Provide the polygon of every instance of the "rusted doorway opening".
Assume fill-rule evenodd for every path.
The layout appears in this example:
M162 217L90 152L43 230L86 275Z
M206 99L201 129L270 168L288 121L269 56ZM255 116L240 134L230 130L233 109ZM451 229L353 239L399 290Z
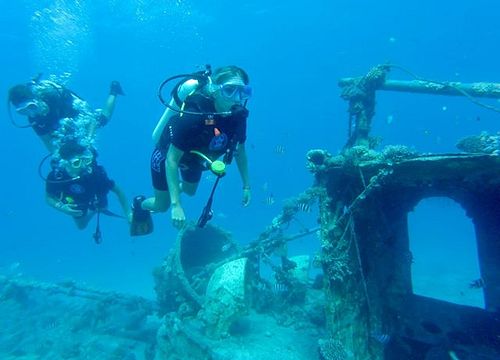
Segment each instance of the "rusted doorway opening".
M460 204L447 197L432 197L423 199L408 216L408 224L410 244L410 249L413 256L412 271L412 287L415 294L425 296L458 304L485 308L482 284L479 267L476 237L473 224Z

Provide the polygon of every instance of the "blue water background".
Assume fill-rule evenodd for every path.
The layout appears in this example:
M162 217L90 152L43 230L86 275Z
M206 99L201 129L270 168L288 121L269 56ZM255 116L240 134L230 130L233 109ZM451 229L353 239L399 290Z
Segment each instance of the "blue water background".
M96 107L104 105L110 80L120 80L127 96L119 98L113 119L99 134L99 160L129 197L141 193L152 195L148 163L152 147L151 132L163 110L156 95L158 84L168 76L197 70L198 66L209 63L215 66L237 64L248 71L255 94L249 103L248 146L254 203L246 210L240 206L241 183L234 165L216 195L214 222L233 232L236 241L247 242L256 238L278 212L285 199L307 188L314 181L305 167L305 153L312 148L324 148L336 154L345 143L347 131L347 103L340 99L339 78L364 75L372 66L389 61L403 66L423 77L446 81L500 81L499 65L500 61L498 18L500 3L492 0L460 1L248 1L126 1L59 1L0 1L1 90L5 95L10 86L28 80L37 73L54 74L66 80L69 87ZM20 130L13 127L5 115L0 123L2 153L0 266L50 281L73 279L99 287L152 296L152 267L160 263L173 244L177 233L170 224L170 214L155 215L156 230L152 236L131 239L126 224L117 219L107 218L102 220L103 244L96 247L91 238L94 222L85 231L78 231L71 220L46 205L44 199L44 184L37 174L37 167L46 150L30 129ZM384 138L384 144L407 144L423 152L456 152L455 143L459 138L485 131L498 132L499 114L481 108L462 98L386 93L379 93L373 133ZM435 243L459 267L474 255L472 223L451 202L442 199L428 204L411 218L412 247L420 252L415 264L425 264L424 258L437 259ZM214 179L207 177L195 198L183 198L188 218L197 219ZM318 239L311 237L298 243L291 252L311 251L318 247ZM389 75L395 79L409 79L407 74L395 71ZM307 227L316 225L313 215L303 219ZM272 206L265 200L272 195L276 201ZM462 251L452 251L458 244L465 244ZM489 104L500 106L500 102L485 100ZM112 209L120 209L113 199ZM437 229L444 224L445 231Z

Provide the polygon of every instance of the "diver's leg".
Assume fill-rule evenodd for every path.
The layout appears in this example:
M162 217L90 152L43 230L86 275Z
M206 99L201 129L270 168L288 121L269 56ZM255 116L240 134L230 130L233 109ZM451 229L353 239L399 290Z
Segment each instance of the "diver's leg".
M180 169L182 179L181 186L181 190L189 196L194 196L197 190L200 181L202 176L202 171L198 169L192 169L188 167Z
M181 185L182 191L183 192L187 194L189 196L194 196L197 190L199 183L199 182L194 183L185 181L182 181Z
M102 115L109 121L111 118L115 108L116 99L117 97L116 95L112 95L110 94L107 99L104 107L102 111Z
M166 212L170 206L170 196L168 191L164 191L155 189L154 192L156 196L145 199L142 203L141 207L145 210L156 212Z
M101 126L104 126L111 118L113 114L115 107L116 99L118 95L124 95L124 93L119 82L117 81L112 81L110 88L110 92L104 107L102 111L102 115L105 119L101 119Z
M165 167L166 167L165 159L166 152L155 148L151 156L150 165L151 175L154 192L154 197L147 198L142 202L141 207L142 209L157 212L166 212L170 206L170 197L167 184Z

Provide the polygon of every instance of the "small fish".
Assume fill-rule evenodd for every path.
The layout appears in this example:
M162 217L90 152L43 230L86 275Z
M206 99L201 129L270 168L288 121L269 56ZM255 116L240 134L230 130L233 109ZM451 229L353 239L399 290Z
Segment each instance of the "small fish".
M216 217L220 218L221 219L227 219L228 217L225 213L219 212L220 213L216 213Z
M41 326L43 330L52 330L58 328L60 324L60 322L58 318L54 316L52 316L43 320L42 321Z
M275 203L275 199L273 195L274 194L271 194L265 198L263 202L264 202L265 205L270 206L274 204Z
M298 202L297 208L298 210L306 213L310 213L311 211L311 207L308 203L304 202L300 202L299 204Z
M226 243L228 244L224 244L221 248L221 251L224 252L228 251L232 246L232 243Z
M371 336L372 339L383 345L387 345L390 341L391 340L391 336L387 334L383 333L372 333Z
M269 184L270 183L266 182L262 185L262 189L265 193L266 192L269 190Z
M483 279L484 278L480 278L473 281L469 284L469 288L474 289L480 289L485 287L485 283Z
M393 124L392 123L394 120L394 116L392 115L388 115L386 119L386 121L387 125Z
M282 294L288 292L289 288L288 287L285 283L281 282L275 282L273 285L273 292L276 294Z
M279 155L283 155L286 151L285 147L282 145L277 145L275 148L275 153Z
M447 111L448 110L447 106L442 106L441 110L442 108L442 111Z

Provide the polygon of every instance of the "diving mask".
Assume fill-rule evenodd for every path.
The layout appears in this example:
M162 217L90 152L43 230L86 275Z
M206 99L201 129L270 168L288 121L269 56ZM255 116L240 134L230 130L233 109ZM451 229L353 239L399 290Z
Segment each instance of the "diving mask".
M23 102L19 104L16 108L16 112L20 114L21 115L31 117L36 117L44 114L48 109L47 110L47 105L42 101L32 99Z
M89 166L92 164L93 160L93 156L90 154L86 154L84 155L75 157L70 160L69 159L69 163L73 169L79 169L83 166Z
M221 95L225 98L231 100L235 102L239 102L247 100L251 97L252 93L252 88L248 85L244 85L236 84L227 83L218 85Z

